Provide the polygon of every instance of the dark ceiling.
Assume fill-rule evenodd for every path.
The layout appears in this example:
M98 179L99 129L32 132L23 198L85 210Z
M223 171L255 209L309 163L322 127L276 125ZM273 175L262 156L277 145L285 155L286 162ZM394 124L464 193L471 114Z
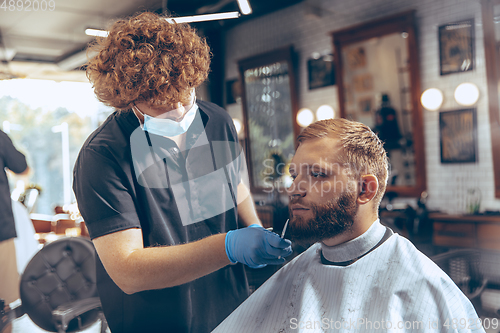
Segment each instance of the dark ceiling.
M169 13L174 16L183 16L233 11L239 11L237 0L84 0L51 0L55 10L36 11L30 10L0 11L0 60L4 63L11 61L26 61L52 63L59 64L61 68L70 69L77 61L71 61L77 55L82 57L88 43L92 41L92 37L86 36L83 31L88 27L105 28L108 21L115 18L131 15L139 11L152 11L160 13L166 8ZM249 15L243 15L237 19L199 23L194 24L198 29L208 31L222 31L241 23L286 7L299 3L304 0L249 0L253 13Z
M184 0L168 0L167 5L168 10L175 15L181 16L206 13L232 11L239 11L238 5L236 0L192 0L188 1ZM300 2L303 0L248 0L252 8L253 12L248 18L259 16L281 9Z

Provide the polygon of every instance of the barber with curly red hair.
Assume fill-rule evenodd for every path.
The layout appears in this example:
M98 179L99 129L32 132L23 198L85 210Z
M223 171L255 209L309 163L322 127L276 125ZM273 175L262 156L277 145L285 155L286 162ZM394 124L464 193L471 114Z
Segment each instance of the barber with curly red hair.
M291 252L290 242L263 228L258 218L248 188L243 184L245 165L233 123L226 111L211 103L196 100L195 90L208 76L211 50L189 25L171 23L156 14L143 13L126 20L119 20L113 24L107 37L98 39L94 47L98 53L88 64L87 74L100 101L117 109L84 143L74 168L74 189L80 210L98 254L97 267L98 288L104 312L112 332L210 332L248 296L248 287L243 264L256 268L271 264L281 264Z

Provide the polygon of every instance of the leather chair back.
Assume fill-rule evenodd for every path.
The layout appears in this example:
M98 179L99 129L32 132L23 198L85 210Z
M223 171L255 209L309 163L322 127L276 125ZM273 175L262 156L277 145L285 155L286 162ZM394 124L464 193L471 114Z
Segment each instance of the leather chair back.
M52 319L52 311L59 306L74 301L94 297L98 297L96 285L95 256L95 249L89 240L77 237L67 237L48 244L33 257L27 266L21 278L20 291L23 310L27 313L33 322L40 327L48 331L54 332L58 331ZM92 325L99 318L99 310L95 309L78 317L69 324L67 332L74 332Z

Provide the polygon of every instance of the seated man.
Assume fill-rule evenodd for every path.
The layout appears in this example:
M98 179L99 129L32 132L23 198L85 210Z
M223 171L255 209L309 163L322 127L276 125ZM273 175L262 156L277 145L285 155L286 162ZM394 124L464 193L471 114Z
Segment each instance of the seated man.
M289 191L291 216L289 230L293 241L309 244L316 243L274 275L218 326L214 332L322 332L326 331L379 332L483 332L473 306L449 277L408 241L379 223L378 208L386 187L388 172L388 161L382 143L372 131L363 124L343 119L328 119L311 124L298 137L298 147L290 165L290 173L294 181Z

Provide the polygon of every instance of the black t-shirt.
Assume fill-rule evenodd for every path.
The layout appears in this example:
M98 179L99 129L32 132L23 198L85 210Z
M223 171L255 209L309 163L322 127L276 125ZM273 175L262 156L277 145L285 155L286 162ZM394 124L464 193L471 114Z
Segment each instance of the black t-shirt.
M25 156L16 149L7 134L0 130L0 242L6 240L17 237L14 218L12 209L11 198L8 180L5 170L7 168L16 173L21 173L25 171L27 167Z
M186 151L181 152L172 140L143 131L132 111L115 112L87 139L81 150L74 169L74 189L80 211L93 238L129 228L142 228L144 247L183 244L237 228L236 187L240 181L239 171L242 167L242 157L233 123L227 112L214 104L198 101L199 110L193 123L186 134ZM129 295L122 292L109 277L98 257L97 270L98 288L104 312L112 332L210 332L248 296L248 287L244 267L240 264L227 266L215 272L186 284L166 289L145 291Z

